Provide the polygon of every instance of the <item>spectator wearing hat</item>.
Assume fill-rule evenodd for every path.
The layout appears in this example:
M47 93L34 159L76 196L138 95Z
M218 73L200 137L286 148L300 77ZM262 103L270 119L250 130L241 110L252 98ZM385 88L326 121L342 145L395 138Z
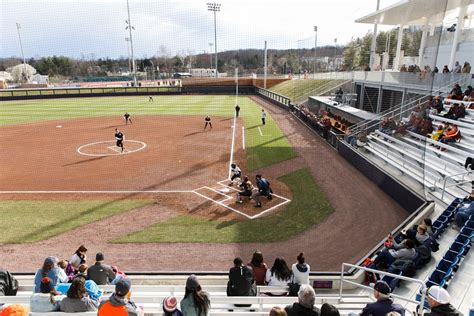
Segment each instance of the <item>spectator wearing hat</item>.
M67 293L67 297L63 298L60 304L60 311L68 313L84 312L93 311L97 311L98 301L90 298L85 287L85 280L82 278L75 278L72 283Z
M288 316L318 316L320 311L314 306L316 297L314 289L308 284L302 284L298 292L298 300L299 301L285 307L285 312L286 310Z
M396 312L403 316L404 316L405 312L404 308L400 305L394 304L392 299L390 297L391 290L389 285L384 281L378 281L374 286L374 297L376 298L377 302L367 304L360 314L362 316L384 316L391 312Z
M172 296L167 296L163 301L163 312L164 312L163 316L181 316L183 315L181 311L177 308L177 301L176 297Z
M44 260L43 267L37 270L34 281L35 286L34 293L39 293L40 291L41 281L44 277L48 277L53 287L54 287L59 283L67 282L68 280L67 276L61 272L61 268L58 267L58 258L50 256Z
M428 299L428 303L430 307L431 311L423 315L430 316L435 316L448 315L452 316L463 315L453 307L450 303L450 296L448 292L444 288L437 286L432 286L428 291L427 297Z
M209 315L210 305L210 300L208 292L203 291L197 278L195 275L190 275L186 282L185 294L183 299L180 304L182 312L184 316L205 316Z
M40 293L34 293L31 297L30 302L30 306L31 312L48 312L59 311L60 304L59 303L65 296L61 295L61 293L57 292L52 285L50 280L47 276L41 279L40 289Z
M116 276L111 267L111 266L104 264L104 254L100 252L96 254L96 263L88 268L87 273L88 279L92 280L98 285L105 285L112 282Z
M101 302L98 312L97 316L138 316L139 314L137 306L132 302L127 299L131 288L131 282L127 279L122 279L116 283L115 288L115 292L111 295L109 299Z

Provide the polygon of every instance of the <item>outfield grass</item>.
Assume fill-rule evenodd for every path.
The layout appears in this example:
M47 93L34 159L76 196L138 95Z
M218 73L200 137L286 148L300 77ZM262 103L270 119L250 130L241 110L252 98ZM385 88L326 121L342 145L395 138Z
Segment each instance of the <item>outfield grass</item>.
M30 243L45 239L54 236L83 225L151 203L151 200L91 200L69 201L31 201L1 201L0 206L0 244L7 243Z
M302 169L279 178L293 191L293 199L284 210L263 218L244 221L213 221L190 215L182 215L151 226L145 230L127 235L115 240L116 243L171 243L178 242L201 243L238 243L282 241L301 233L324 220L334 210L321 190L315 183L312 176L307 169Z

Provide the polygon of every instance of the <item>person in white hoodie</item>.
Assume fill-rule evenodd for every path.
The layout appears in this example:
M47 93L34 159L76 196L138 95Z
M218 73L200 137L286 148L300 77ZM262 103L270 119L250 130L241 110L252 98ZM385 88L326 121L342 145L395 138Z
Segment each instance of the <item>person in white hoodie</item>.
M292 264L292 272L294 276L294 283L301 284L299 285L305 284L309 284L309 280L310 266L306 263L305 262L305 258L303 253L300 253L297 257L297 263Z

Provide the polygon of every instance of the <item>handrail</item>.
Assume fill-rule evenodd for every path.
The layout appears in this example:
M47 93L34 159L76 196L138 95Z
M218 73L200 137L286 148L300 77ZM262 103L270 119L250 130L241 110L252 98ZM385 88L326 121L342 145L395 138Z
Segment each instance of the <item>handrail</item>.
M448 179L458 176L462 175L463 176L462 179L464 179L464 176L473 172L471 169L470 171L468 171L452 175L446 176L443 181L443 186L441 200L443 200L446 189L446 183ZM457 185L461 183L459 183L454 184ZM471 182L469 181L468 181L464 183ZM462 184L464 184L463 182Z
M386 272L365 267L355 265L347 263L342 263L341 268L340 286L339 293L339 300L342 300L343 282L351 284L361 288L372 290L374 288L367 286L363 285L359 283L347 280L344 279L344 275L345 267L351 267L349 268L364 270L364 271L392 277L402 280L416 283L420 284L421 290L421 300L420 302L398 295L392 293L391 296L414 304L419 304L418 309L419 307L418 314L420 315L422 314L425 300L426 292L426 287L425 283L421 280L407 277Z

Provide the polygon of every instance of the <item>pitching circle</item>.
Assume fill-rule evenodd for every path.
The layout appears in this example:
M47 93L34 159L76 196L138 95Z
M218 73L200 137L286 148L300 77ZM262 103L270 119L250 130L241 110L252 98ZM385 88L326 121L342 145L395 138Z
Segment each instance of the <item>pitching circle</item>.
M115 141L103 141L85 144L77 149L77 152L82 155L88 156L92 156L96 157L122 155L134 153L144 149L147 145L143 141L129 140L124 141L125 152L119 152L110 148L114 148L116 143ZM88 147L90 149L98 145L100 150L102 146L103 147L103 151L108 153L91 153L87 152ZM131 144L129 143L134 143L139 145L137 148L130 150L127 149L127 144ZM103 146L99 145L104 144Z

